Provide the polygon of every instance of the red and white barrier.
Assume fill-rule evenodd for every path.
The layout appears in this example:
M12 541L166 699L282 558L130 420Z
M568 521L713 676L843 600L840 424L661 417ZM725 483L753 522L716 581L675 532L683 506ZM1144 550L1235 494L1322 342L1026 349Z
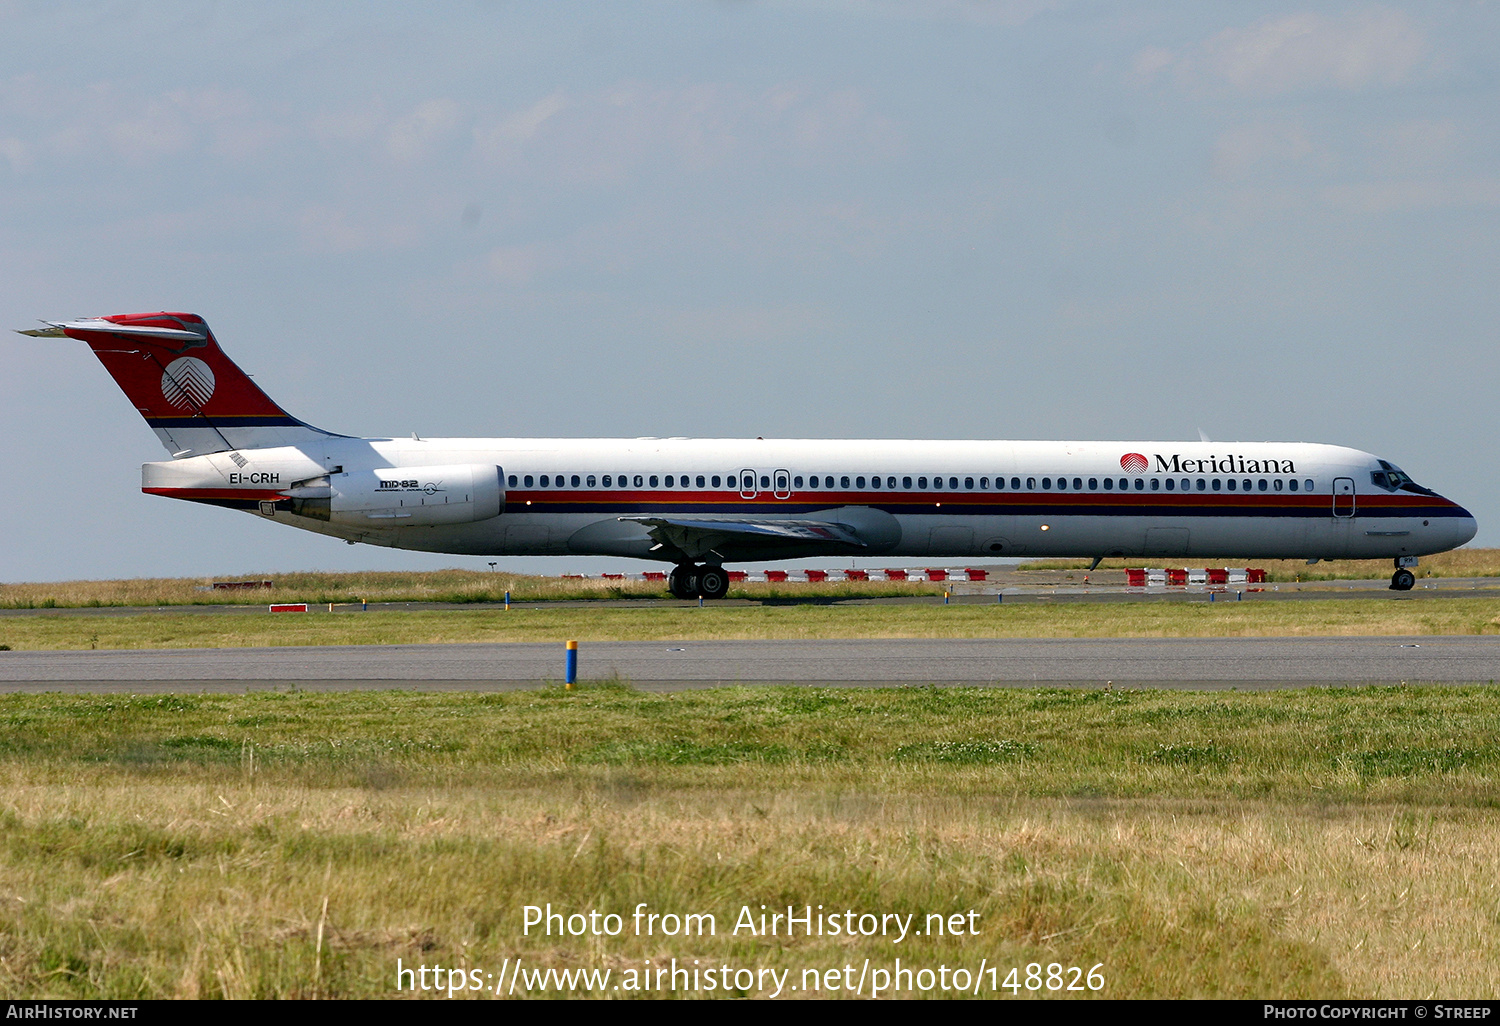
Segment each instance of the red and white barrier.
M1255 568L1212 568L1196 569L1174 568L1126 568L1126 586L1133 587L1166 586L1212 586L1244 583L1253 584L1262 584L1266 582L1267 570Z

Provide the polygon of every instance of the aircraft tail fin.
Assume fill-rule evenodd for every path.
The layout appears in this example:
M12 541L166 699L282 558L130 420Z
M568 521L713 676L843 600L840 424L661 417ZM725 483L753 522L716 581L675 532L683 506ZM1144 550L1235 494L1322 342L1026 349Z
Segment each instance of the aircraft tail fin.
M294 445L330 435L291 416L274 402L223 352L202 316L186 313L158 312L116 315L65 322L45 322L49 327L20 333L40 337L69 337L86 342L174 458L232 450Z

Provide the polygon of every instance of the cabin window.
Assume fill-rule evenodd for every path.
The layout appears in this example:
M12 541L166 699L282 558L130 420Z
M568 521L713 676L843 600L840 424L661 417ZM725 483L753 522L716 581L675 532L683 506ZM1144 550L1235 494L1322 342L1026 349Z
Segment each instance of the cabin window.
M934 477L932 483L933 489L943 489L943 478L939 477Z
M1283 490L1283 480L1278 478L1274 480L1273 485L1274 490L1279 492Z
M1222 490L1222 484L1221 479L1216 478L1211 481L1212 490L1217 491Z
M795 488L799 488L803 487L803 478L799 475L793 477L793 485Z
M665 486L669 488L673 487L675 479L673 475L667 475L665 478Z
M612 479L611 475L602 475L602 485L605 487L611 487L612 483Z
M1305 490L1310 492L1314 490L1314 482L1311 478L1304 481Z
M586 487L593 488L597 486L597 478L593 475L588 475L586 478Z
M1289 479L1288 486L1289 490L1294 492L1298 491L1298 487L1299 483L1297 479Z
M541 487L548 487L549 483L549 475L541 475L539 483Z
M891 476L886 479L886 484L889 489L895 489L897 486L897 479L893 476Z
M1113 479L1106 478L1103 482L1103 486L1105 490L1113 490L1114 484ZM1091 481L1091 487L1092 485L1092 479Z
M760 482L760 487L763 489L770 487L770 479L769 475L761 475Z
M913 487L913 479L909 476L904 476L902 479L902 488L909 490Z
M651 475L649 479L649 486L653 488L658 487L658 477L655 475Z
M1029 477L1026 480L1026 490L1036 490L1036 479Z
M717 475L713 475L710 479L710 485L716 488L721 485L721 478ZM700 477L700 485L702 482L702 478Z
M1227 490L1231 491L1235 491L1237 487L1237 483L1235 479L1227 479L1226 484Z
M964 479L964 488L971 491L974 487L974 480L971 476Z
M996 477L995 482L995 486L997 490L1004 490L1006 485L1005 478L1001 477Z
M1082 487L1082 480L1079 478L1073 478L1073 486L1074 490L1080 490Z
M1051 486L1051 481L1050 477L1044 477L1042 480L1042 488L1045 490L1050 490Z
M880 477L876 476L871 478L870 484L872 488L877 489L881 487L882 482Z
M706 483L704 475L697 475L696 480L696 486L700 488L704 487Z
M571 475L571 485L574 487L578 487L581 483L581 478L577 475Z
M1170 491L1174 490L1175 486L1175 479L1170 479L1166 479L1165 484L1166 490Z
M1088 484L1089 490L1098 490L1098 482L1096 478L1090 478Z
M840 481L840 487L846 489L850 488L850 478L847 476L841 476Z
M509 475L508 480L508 486L512 488L517 487L518 480L516 475Z
M1059 490L1067 490L1067 478L1059 478L1057 482L1057 486Z
M1144 479L1137 478L1134 485L1135 489L1139 491L1145 489L1145 483Z
M979 479L979 488L982 490L987 490L989 486L989 480L986 476Z
M856 487L860 489L865 489L865 478L862 476L858 476L856 479Z
M917 485L919 489L927 489L927 477L917 477Z
M1269 485L1266 479L1260 479L1258 482L1258 491L1264 492L1268 490Z
M1156 491L1160 490L1161 484L1160 480L1152 477L1150 484L1151 490Z
M955 490L959 487L957 477L952 477L954 478L949 478L949 488Z
M642 487L644 484L644 479L642 475L635 475L633 482L636 487Z
M1206 490L1206 480L1201 478L1196 480L1197 490L1201 492Z
M524 487L532 487L534 484L534 480L532 475L526 475L523 479Z
M1021 486L1019 478L1013 477L1011 480L1011 486L1012 490L1019 490Z

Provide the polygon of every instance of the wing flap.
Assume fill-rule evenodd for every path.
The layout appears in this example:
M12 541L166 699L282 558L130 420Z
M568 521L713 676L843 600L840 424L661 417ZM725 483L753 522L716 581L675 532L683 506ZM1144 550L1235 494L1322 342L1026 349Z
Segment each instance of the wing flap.
M698 519L638 516L617 518L623 522L635 522L646 526L650 535L664 553L679 561L697 561L709 555L723 560L754 558L756 553L768 551L806 550L810 553L845 552L869 547L852 527L840 523L810 520L752 520Z

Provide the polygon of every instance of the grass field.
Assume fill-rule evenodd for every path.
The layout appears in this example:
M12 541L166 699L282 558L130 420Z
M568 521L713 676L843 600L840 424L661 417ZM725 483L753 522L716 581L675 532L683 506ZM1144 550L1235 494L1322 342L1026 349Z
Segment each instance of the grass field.
M806 986L805 970L880 968L940 969L1018 966L1023 997L1027 964L1099 967L1105 997L1499 997L1497 721L1500 693L1488 688L1336 689L1252 694L1115 691L742 688L652 696L619 685L490 695L0 696L0 991L8 997L394 997L397 962L497 973L519 956L528 969L609 969L616 984L651 963L789 971L784 986ZM744 905L915 915L960 913L976 936L766 938L731 931ZM620 937L525 935L523 907L551 903L555 911L622 914ZM641 903L657 913L713 913L714 936L635 936L629 914Z
M215 590L209 580L186 578L0 584L0 609L12 609L194 605L198 604L263 605L272 602L346 603L371 602L430 602L468 604L503 602L508 591L515 602L670 597L664 584L644 581L544 577L452 569L426 572L386 572L258 574L236 576L233 581L271 581L271 587L240 590ZM733 586L733 596L763 599L814 598L868 598L943 594L943 585L925 582L881 582L806 584L743 583Z
M1282 583L1333 580L1377 580L1390 577L1392 570L1391 559L1371 560L1339 560L1308 565L1304 560L1253 560L1248 564L1267 570L1269 580ZM1500 576L1500 549L1462 548L1445 553L1422 557L1415 572L1419 578L1459 578ZM1103 561L1099 567L1106 570L1145 566L1217 566L1221 562L1159 558L1147 561L1112 559ZM1020 565L1022 570L1068 569L1087 570L1091 560L1059 559L1034 561ZM1237 560L1228 565L1246 566L1246 560Z
M204 603L258 605L270 602L409 602L486 603L503 601L507 590L517 603L598 598L666 598L665 585L642 581L556 578L453 569L427 572L292 573L235 575L232 580L272 582L272 588L240 591L212 590L212 579L183 578L37 583L0 583L0 608L40 608L190 605ZM916 582L841 582L818 584L743 583L733 586L731 596L756 599L885 597L905 595L942 595L943 584ZM1390 560L1342 561L1307 566L1304 561L1256 561L1274 582L1389 578ZM1449 577L1500 576L1500 549L1462 549L1422 559L1418 576ZM1086 569L1088 560L1052 560L1023 564L1020 569ZM1146 565L1143 561L1110 560L1101 565L1106 569ZM1152 566L1181 565L1181 561L1147 560ZM1197 559L1192 566L1213 565Z
M0 618L0 644L13 649L121 649L535 641L560 641L986 637L1184 637L1484 634L1500 633L1500 601L1478 598L1207 602L1061 603L958 605L843 605L615 607L518 606L509 610L452 610L399 612L217 615L158 613L134 615L87 616L42 613Z

